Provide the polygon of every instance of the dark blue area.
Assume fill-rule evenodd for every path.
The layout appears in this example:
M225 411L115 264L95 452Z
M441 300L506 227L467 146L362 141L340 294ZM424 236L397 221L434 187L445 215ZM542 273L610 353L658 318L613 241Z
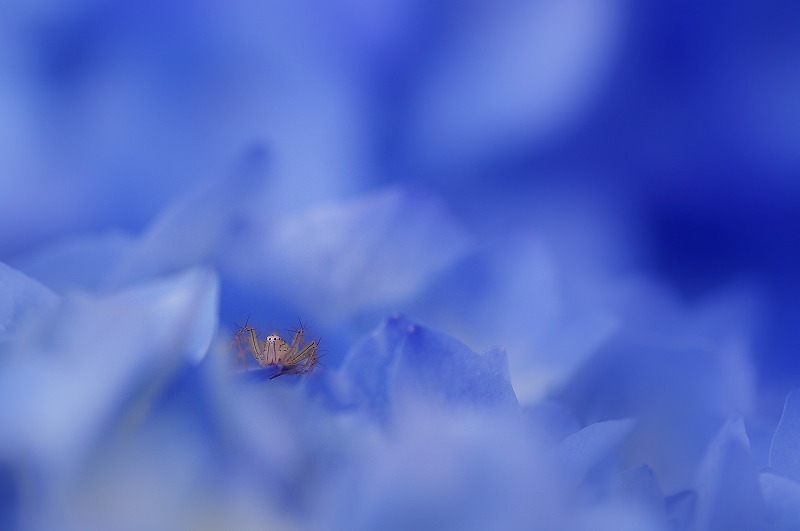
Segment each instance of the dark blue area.
M19 479L11 465L4 462L0 462L0 529L7 530L16 529L18 525L18 516L20 496L20 488Z

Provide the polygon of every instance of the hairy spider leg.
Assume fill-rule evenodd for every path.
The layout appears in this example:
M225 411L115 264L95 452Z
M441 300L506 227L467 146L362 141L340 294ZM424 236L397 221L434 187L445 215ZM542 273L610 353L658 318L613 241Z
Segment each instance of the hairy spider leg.
M244 348L244 341L241 337L246 333L248 336L249 349L261 366L263 360L259 359L260 350L255 329L247 324L247 320L244 326L240 327L235 334L234 339L237 349L237 362L241 361L246 369L247 364L246 359L246 348Z
M294 334L291 343L284 352L280 353L281 355L278 360L278 364L285 365L290 365L294 364L289 360L295 359L303 344L304 329L301 326Z
M244 345L244 341L241 336L241 330L234 335L234 339L233 343L236 349L236 355L234 361L234 367L246 369L247 366L246 349Z
M263 367L267 365L267 360L265 354L264 349L262 349L257 338L257 333L253 327L247 327L242 331L248 333L248 337L249 345L251 351L254 357L259 364L259 366Z
M317 341L312 341L298 352L296 352L293 356L285 358L283 365L288 366L294 366L302 362L315 353L317 348Z
M311 371L316 365L318 360L317 351L318 345L317 341L312 341L293 358L286 361L280 371L269 379L273 379L284 374L305 374Z
M306 358L301 367L301 373L306 374L310 372L315 368L318 363L319 358L318 357L316 347L313 352Z
M312 371L318 363L316 356L310 356L304 363L283 367L280 371L269 378L271 380L283 375L292 375L290 374L305 375Z

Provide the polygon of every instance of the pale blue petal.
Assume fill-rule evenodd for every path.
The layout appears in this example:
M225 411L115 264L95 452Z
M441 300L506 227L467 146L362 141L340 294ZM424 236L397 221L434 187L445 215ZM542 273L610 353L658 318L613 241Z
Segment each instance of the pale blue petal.
M321 529L390 530L413 529L427 530L444 529L559 529L568 519L564 510L565 497L552 461L531 439L526 431L508 418L475 411L419 409L400 415L387 436L363 437L353 452L350 464L344 467L324 495L330 502L331 511L320 516Z
M755 395L755 375L747 347L748 321L740 307L742 296L711 300L688 308L682 307L671 297L662 297L648 289L625 304L625 326L589 359L553 396L573 409L584 424L612 418L634 417L640 420L631 443L632 453L652 467L667 492L682 490L690 486L709 440L717 429L721 420L732 410L753 411Z
M635 425L636 421L632 419L623 419L599 422L590 425L562 440L558 447L558 452L572 481L577 485L584 477L595 469L605 467L623 442L629 437Z
M767 516L757 477L756 467L750 452L749 442L742 417L738 415L727 420L709 445L697 475L697 509L694 524L700 529L712 531L767 529Z
M227 265L252 286L270 296L278 294L299 307L308 318L329 323L338 323L366 310L388 310L414 296L438 274L452 265L466 253L469 247L469 238L438 198L427 192L403 188L392 188L366 194L351 200L316 207L298 215L284 216L280 208L264 215L263 228L248 246L236 248Z
M668 522L676 531L688 531L691 527L697 502L697 495L695 491L691 490L684 490L666 498L666 506Z
M523 412L535 433L555 443L580 430L580 425L578 420L569 408L555 401L546 401L523 407Z
M42 315L58 303L59 297L47 288L31 278L1 262L0 263L0 343L7 341L14 332L27 319Z
M771 473L760 473L759 482L770 520L773 529L786 531L800 529L800 484L793 480Z
M432 406L442 405L450 408L504 412L518 410L518 404L508 376L505 352L498 347L482 354L477 354L452 337L418 324L402 316L389 318L377 329L349 352L340 370L331 373L325 385L330 393L330 400L339 407L357 408L383 419L391 415L393 409L409 403Z
M800 390L793 390L786 398L783 414L774 434L769 453L769 465L773 471L796 481L800 481Z
M166 209L147 229L125 255L107 275L105 287L109 289L118 289L136 282L161 275L174 273L189 267L218 263L224 256L224 252L236 233L246 227L248 216L247 206L253 206L246 201L251 189L257 189L263 182L267 161L267 154L262 146L256 144L240 156L236 167L224 176L202 184Z
M666 506L662 490L652 469L644 464L624 471L618 475L615 481L615 496L622 501L635 506L651 514L656 518L663 519L666 514Z
M157 392L175 372L200 361L207 351L216 328L217 277L209 270L190 270L178 276L139 286L105 297L73 295L66 298L55 313L29 327L15 337L0 375L0 429L5 435L0 441L5 451L15 453L24 450L34 464L57 476L69 475L91 449L92 442L110 426L132 422L148 411Z
M60 239L51 244L38 248L31 252L15 258L11 264L59 293L72 290L99 291L105 286L110 271L114 270L125 257L137 240L130 235L117 231L109 231L94 235L86 235Z
M612 53L618 29L619 8L616 1L589 2L582 0L570 0L553 4L502 2L491 5L462 4L457 13L447 19L449 26L442 36L442 47L431 54L432 64L421 72L419 88L414 95L412 114L415 135L410 139L414 155L425 163L438 167L443 163L461 163L466 166L499 151L545 140L567 125L592 94Z

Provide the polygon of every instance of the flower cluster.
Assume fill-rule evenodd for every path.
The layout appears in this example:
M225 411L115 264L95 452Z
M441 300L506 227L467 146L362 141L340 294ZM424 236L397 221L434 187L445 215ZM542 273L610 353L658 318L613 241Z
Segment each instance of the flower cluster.
M478 355L456 339L399 315L388 318L349 350L341 365L291 379L271 380L260 370L244 373L232 371L229 347L221 337L214 343L219 280L209 269L198 269L103 296L58 296L6 266L1 281L18 295L3 319L9 329L3 344L2 388L3 523L29 528L162 528L212 526L243 528L421 528L662 529L790 529L800 523L800 459L796 443L800 427L800 401L791 393L768 450L768 468L759 467L741 414L720 420L715 387L724 384L724 367L709 365L698 348L666 347L663 361L634 361L644 353L614 347L614 354L598 355L589 375L578 374L555 396L521 406L513 389L505 351L498 346ZM701 376L707 385L692 390L689 379ZM679 374L685 385L669 380L672 365ZM664 381L646 381L650 370Z
M0 400L0 529L380 529L711 530L800 529L800 366L796 361L800 291L798 109L796 2L627 3L614 0L427 2L419 0L300 2L41 1L4 7L0 23ZM299 317L306 326L284 333Z

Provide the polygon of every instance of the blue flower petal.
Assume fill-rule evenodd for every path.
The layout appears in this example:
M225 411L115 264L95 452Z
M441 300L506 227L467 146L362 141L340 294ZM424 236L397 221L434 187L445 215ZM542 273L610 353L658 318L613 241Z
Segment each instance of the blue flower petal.
M607 464L607 460L631 433L636 421L632 419L623 419L594 423L567 437L558 445L559 454L575 484L594 469Z
M27 318L36 316L57 304L59 297L47 288L24 274L0 262L0 344L8 339L14 332Z
M350 351L340 370L330 376L328 385L333 392L332 397L341 406L363 409L380 418L386 418L394 407L409 402L491 411L518 411L518 403L509 379L505 352L498 347L479 355L452 337L420 325L402 316L391 318Z
M534 443L516 419L461 410L408 410L400 414L390 430L379 430L383 436L358 437L351 445L357 444L349 461L332 480L332 487L325 490L325 496L332 498L320 520L322 528L363 530L380 529L466 529L559 529L565 519L563 506L564 498L558 477L553 469L554 461Z
M783 475L796 481L800 481L800 390L794 390L787 395L782 416L773 437L769 453L769 465L777 473Z
M162 212L141 234L134 237L117 231L109 231L63 239L16 258L13 265L60 293L77 289L96 292L109 292L160 276L179 272L187 268L218 263L224 258L225 250L237 232L246 224L248 190L258 186L265 170L266 156L263 147L256 145L243 153L237 165L231 172L201 184L182 196Z
M367 194L352 200L315 207L298 215L284 216L278 213L264 214L263 229L248 245L235 249L225 264L254 288L270 295L278 292L312 319L327 322L340 322L366 310L393 309L395 305L414 296L436 275L463 257L469 247L469 238L438 198L424 191L401 188L393 188Z
M775 530L793 530L800 529L800 483L771 473L760 473L759 482L765 501L771 524Z
M15 336L0 377L0 432L6 434L3 441L8 449L27 452L32 461L51 473L69 473L90 450L92 442L110 426L137 418L152 405L152 394L165 385L176 371L199 362L208 349L217 325L217 279L210 270L198 269L174 277L143 285L107 297L70 296L65 298L57 311Z
M698 496L694 490L684 490L666 498L667 520L674 530L689 530L693 519Z
M553 4L505 3L473 9L474 4L460 4L457 16L446 17L449 24L442 36L446 40L430 58L434 64L425 69L412 106L414 133L412 148L423 162L438 166L444 163L473 164L494 152L534 139L538 141L560 129L593 91L612 49L618 13L614 2L593 2L570 0Z
M580 430L580 425L578 420L569 408L555 401L546 401L523 407L523 412L527 420L536 433L545 438L554 442L560 441L569 435Z
M639 460L651 466L668 492L684 489L690 485L709 440L718 427L720 420L731 411L751 408L754 393L752 372L746 349L736 337L725 341L711 339L707 331L715 320L725 323L722 327L733 336L747 328L739 318L726 316L723 308L715 303L708 312L684 315L679 310L655 311L640 300L637 316L627 318L634 321L609 341L555 394L555 398L571 407L582 421L588 423L611 418L634 417L641 420L631 444ZM696 323L685 323L694 317Z
M137 240L135 244L107 275L106 287L115 289L161 275L174 273L190 267L220 262L223 257L223 250L236 232L246 225L246 200L249 191L261 183L266 169L267 156L263 146L255 145L242 154L236 167L229 173L204 183L182 197L163 212Z
M705 456L698 472L697 481L698 502L695 523L699 529L718 530L729 530L740 529L745 530L766 528L767 516L758 481L755 464L750 452L749 440L745 431L744 422L741 416L737 415L726 421L709 445Z
M49 245L41 247L14 260L13 265L59 293L63 293L70 290L99 291L105 286L109 272L114 270L135 244L136 238L117 231L108 231L99 234L87 235L61 239Z
M640 507L655 516L664 518L666 509L665 500L660 486L651 468L645 464L624 471L617 476L615 483L615 493L618 498L633 505Z

